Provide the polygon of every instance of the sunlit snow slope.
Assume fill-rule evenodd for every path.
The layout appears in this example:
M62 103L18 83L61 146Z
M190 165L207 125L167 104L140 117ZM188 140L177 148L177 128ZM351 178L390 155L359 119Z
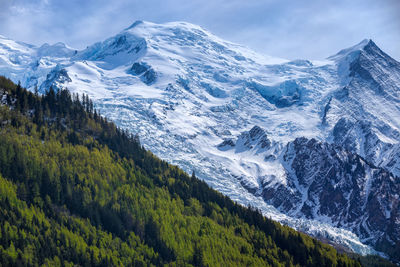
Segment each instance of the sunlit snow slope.
M142 143L156 154L207 181L211 186L241 203L258 207L268 216L311 234L328 238L362 253L372 252L368 245L385 252L400 246L399 178L400 172L400 64L381 51L371 40L366 40L323 61L296 60L292 61L260 55L242 46L222 40L198 26L182 22L160 24L138 21L117 35L79 51L74 50L61 43L37 47L0 37L0 73L33 90L36 86L42 93L51 86L68 88L72 92L87 93L95 102L101 113L132 132L139 134ZM310 166L306 170L300 166Z

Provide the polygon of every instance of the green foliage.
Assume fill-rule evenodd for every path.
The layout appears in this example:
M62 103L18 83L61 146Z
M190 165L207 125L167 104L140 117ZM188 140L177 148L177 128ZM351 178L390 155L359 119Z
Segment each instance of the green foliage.
M384 267L394 267L399 266L391 262L376 255L370 255L362 256L355 254L352 253L348 255L351 256L349 257L356 259L360 262L362 266L369 267L377 267L375 266Z
M264 217L256 209L243 207L208 187L206 183L159 159L140 145L137 138L120 129L99 115L88 96L72 96L65 89L57 92L51 89L41 98L0 77L0 94L6 95L7 105L0 106L0 263L5 266L20 265L67 266L79 265L92 266L146 266L150 265L193 266L360 266L359 262L339 253L331 247Z

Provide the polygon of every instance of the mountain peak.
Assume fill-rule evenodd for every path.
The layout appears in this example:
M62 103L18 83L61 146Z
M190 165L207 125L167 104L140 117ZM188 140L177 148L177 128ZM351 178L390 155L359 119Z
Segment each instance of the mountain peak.
M65 50L66 54L73 53L72 57L65 57L64 45L59 44L30 49L17 43L0 40L0 65L2 73L32 90L37 86L41 92L50 87L67 88L75 93L91 95L102 114L116 121L125 128L141 134L143 144L164 158L191 170L194 163L199 162L203 165L198 175L221 191L233 197L243 205L254 204L266 214L311 233L330 237L359 251L368 251L354 235L349 235L350 224L343 225L341 218L332 213L329 217L315 205L320 198L330 210L329 200L337 194L325 194L305 200L312 204L303 205L303 196L307 196L308 189L299 183L300 179L320 180L300 168L307 162L335 193L336 174L347 173L351 177L354 161L350 156L347 165L330 170L330 155L337 152L334 147L328 151L323 148L327 142L343 147L390 171L400 173L400 146L398 139L400 112L398 90L400 82L400 69L369 38L340 52L329 62L313 64L305 61L289 62L261 55L242 46L223 40L197 25L185 22L172 22L161 24L137 20L130 27L103 41L77 52ZM296 150L287 149L288 143L302 136L316 139L297 156L296 174L293 166ZM268 196L293 196L285 191L274 190L281 185L294 194L293 201L281 202L269 200ZM364 179L378 174L363 168L367 171L358 182L372 188L373 181ZM309 209L301 219L293 214L304 207ZM310 216L318 225L310 229L310 223L305 216ZM379 237L366 229L364 237L372 238ZM347 200L348 193L338 195L344 204ZM388 224L383 223L375 229L383 229ZM336 232L331 225L343 228ZM337 163L342 165L339 152ZM317 183L318 188L326 184ZM372 202L371 209L377 206ZM399 236L392 240L400 240Z
M364 39L359 43L355 45L345 49L340 50L338 53L332 56L328 57L328 59L335 60L335 61L340 60L344 58L348 58L349 56L353 58L354 55L358 55L361 51L365 51L368 47L375 47L377 48L376 44L370 39Z
M372 39L364 39L363 42L367 41L368 42L364 45L364 49L369 46L376 46L376 45L373 41Z
M363 49L367 46L371 45L375 45L375 44L372 39L368 39L366 38L356 45L357 46L358 46L362 49Z
M365 39L357 44L351 47L344 49L340 51L336 54L328 58L336 63L338 70L339 75L343 78L343 83L347 83L350 76L354 76L354 72L363 72L359 75L364 75L367 73L363 70L381 69L377 65L384 66L396 66L397 69L400 66L398 62L397 62L384 52L370 39ZM371 77L367 78L370 79Z
M365 44L362 50L366 52L367 54L374 55L372 54L381 55L385 55L386 57L390 57L385 53L370 39L366 45Z
M130 27L128 27L124 29L127 30L134 28L139 25L144 23L144 21L140 20L136 20L134 23L129 26Z
M37 49L37 55L40 57L46 56L49 57L49 56L54 57L69 57L75 54L75 50L64 43L60 42L51 45L47 43L44 44Z

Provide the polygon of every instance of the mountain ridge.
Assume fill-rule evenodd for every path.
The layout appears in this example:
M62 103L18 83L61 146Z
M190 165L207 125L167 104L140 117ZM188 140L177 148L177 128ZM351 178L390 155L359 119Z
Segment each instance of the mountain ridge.
M353 259L310 237L266 218L254 208L245 208L207 186L205 182L187 174L177 167L159 159L140 145L138 138L117 127L93 109L93 102L86 96L71 95L66 89L56 92L52 89L42 96L35 95L0 75L0 184L0 263L9 266L30 265L105 266L158 266L162 265L209 266L219 265L260 266L299 265L317 266L324 265L347 266L361 266L360 260L368 262L368 258L357 256ZM390 264L382 258L376 257L379 262Z
M32 90L37 85L42 93L51 85L57 88L69 88L72 92L89 93L102 113L116 122L120 126L142 134L141 139L144 145L158 155L178 165L189 172L196 166L203 166L195 172L213 187L244 205L251 204L261 209L265 214L299 229L315 222L298 220L287 216L253 193L263 191L263 182L271 186L288 183L289 170L283 165L282 156L286 144L298 138L314 138L319 141L337 145L396 175L400 173L399 123L400 111L397 106L400 71L398 65L374 48L373 41L367 39L346 52L355 54L336 63L331 57L324 61L314 61L300 60L290 61L259 55L241 46L224 41L200 28L189 24L172 23L163 25L143 22L128 28L108 39L88 47L70 58L47 57L35 58L26 53L14 54L16 58L21 57L20 64L8 63L7 51L1 52L0 72ZM231 149L221 150L219 145L226 140L233 140L255 126L263 128L272 145L262 153L257 153L251 148L235 152ZM348 233L342 235L339 229L331 230L329 223L321 222L318 231L346 245L362 251L369 250L359 245L360 241ZM369 73L372 79L366 79L365 72Z

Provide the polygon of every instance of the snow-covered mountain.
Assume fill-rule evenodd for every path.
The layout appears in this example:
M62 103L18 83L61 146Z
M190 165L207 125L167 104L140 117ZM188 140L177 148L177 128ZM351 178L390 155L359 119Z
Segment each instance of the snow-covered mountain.
M323 61L296 60L292 61L260 55L242 46L222 40L198 26L182 22L160 24L138 21L117 35L79 51L72 49L61 43L37 47L0 37L0 73L32 90L36 87L43 93L50 86L68 88L71 92L88 93L101 112L122 127L139 134L143 144L159 156L206 180L211 186L243 204L258 207L268 216L313 235L326 237L360 252L370 252L368 244L379 250L391 253L400 247L400 208L399 204L400 174L400 64L380 50L371 40L366 40Z

